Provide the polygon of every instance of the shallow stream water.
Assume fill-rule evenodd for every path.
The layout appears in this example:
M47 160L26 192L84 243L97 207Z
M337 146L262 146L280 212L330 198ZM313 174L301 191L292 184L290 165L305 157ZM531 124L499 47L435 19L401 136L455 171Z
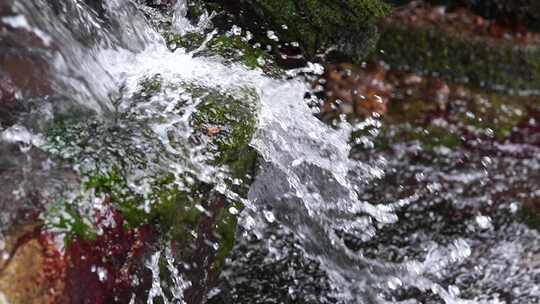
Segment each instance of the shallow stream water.
M87 164L82 163L76 168L65 168L49 159L43 128L47 121L75 108L106 123L114 118L115 109L131 109L130 98L138 89L140 80L158 73L166 83L190 82L238 95L245 88L253 88L259 97L257 131L251 143L260 156L260 165L241 214L236 243L218 284L207 297L213 303L540 303L540 235L521 221L521 205L540 200L540 147L525 140L514 142L479 141L474 148L449 149L442 146L428 152L415 141L390 140L390 148L380 151L371 147L374 132L362 139L363 146L350 144L351 131L363 128L378 130L382 121L375 118L353 125L344 122L340 128L333 128L317 119L304 99L308 87L301 77L277 79L238 64L226 64L218 57L199 57L180 48L172 53L133 2L125 0L104 0L105 11L95 11L79 0L66 1L50 4L45 1L9 0L1 5L0 38L7 44L2 60L19 63L7 72L16 101L23 104L13 119L0 130L0 165L12 171L0 185L1 232L17 221L18 208L11 203L32 204L32 197L57 197L78 188L70 169L79 170ZM119 140L118 145L132 145L149 158L160 160L145 170L135 169L130 172L135 188L145 194L145 177L165 169L193 174L202 180L213 182L226 197L235 195L228 187L221 169L208 166L195 145L187 140L192 131L186 121L198 101L189 101L190 108L180 115L167 107L167 101L182 97L172 92L161 96L139 117L160 116L160 123L152 123L153 139L129 138ZM187 283L177 277L176 286L161 286L157 280L150 291L150 298L167 297L161 288L171 288L175 297L164 302L183 303L181 294ZM179 14L175 19L177 29L197 28ZM171 132L183 143L181 149L169 142ZM179 162L175 156L184 153L192 163ZM159 274L156 258L147 264ZM322 68L314 64L308 69L315 74ZM156 251L157 258L166 248Z

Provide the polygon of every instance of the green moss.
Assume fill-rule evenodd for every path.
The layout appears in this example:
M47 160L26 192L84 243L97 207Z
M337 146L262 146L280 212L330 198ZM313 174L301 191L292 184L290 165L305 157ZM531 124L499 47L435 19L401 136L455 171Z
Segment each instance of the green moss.
M387 119L391 121L392 123L407 122L411 123L415 122L419 123L425 121L429 114L434 112L438 110L439 106L435 101L429 101L423 98L414 96L410 98L400 99L394 99L389 103L388 108Z
M188 8L188 17L194 24L204 12L220 12L213 20L220 33L208 43L210 53L217 53L228 59L233 58L251 68L259 66L259 58L269 59L273 62L287 64L281 60L281 50L299 49L308 60L316 60L316 55L333 48L328 58L346 58L361 61L374 47L379 36L376 24L377 20L389 13L391 7L381 0L347 0L338 2L317 0L211 0L209 1L193 1ZM163 34L169 45L181 46L189 51L194 50L204 42L206 35L202 33L190 33L183 37L167 33ZM234 23L253 34L254 42L264 45L264 49L254 48L239 37L224 34ZM271 32L275 33L279 41L272 37Z
M181 35L169 32L165 32L163 35L165 39L167 44L171 49L175 49L178 47L184 48L187 52L191 52L195 50L201 46L205 40L206 37L202 34L198 33L188 33L184 35Z
M357 131L352 134L351 142L355 142L355 140L362 136L367 137L374 145L366 147L360 144L355 144L352 154L361 153L361 151L372 149L376 151L383 151L391 149L392 145L398 143L410 142L414 141L419 143L425 153L435 153L437 148L443 147L451 149L455 149L461 147L462 141L459 134L447 128L435 125L401 123L396 125L386 121L379 130L375 134L368 130Z
M260 48L256 48L251 45L238 36L226 36L222 35L214 38L209 44L209 49L226 58L232 60L237 60L243 63L250 68L255 68L261 66L260 62L263 61L271 60L268 54Z
M97 171L84 173L85 179L84 186L87 191L94 191L97 196L102 197L107 197L121 213L128 228L133 228L138 227L149 222L149 217L146 211L142 208L145 198L130 191L127 181L117 168L113 168L111 171L105 172L101 172Z
M465 126L473 126L479 129L489 129L493 130L495 139L501 141L507 138L513 130L522 120L526 118L527 112L527 107L532 102L526 98L500 95L493 93L479 92L475 91L472 97L465 101L464 107L452 114L452 118L457 122Z
M521 208L519 214L524 223L535 229L540 230L540 201L537 199L533 199L531 200L526 202Z
M204 0L192 0L187 2L188 6L187 17L190 20L194 21L199 20L202 15L206 13L213 12L219 12L221 11L221 7L217 4L211 4Z
M141 90L136 94L145 95L150 95L154 94L162 89L162 81L161 75L158 74L151 77L144 79L140 82L140 84Z
M442 75L461 82L465 81L477 86L483 86L495 89L525 90L540 89L540 49L536 47L520 47L501 42L496 45L491 42L448 32L429 25L415 25L405 24L394 21L387 21L382 27L382 35L377 48L385 51L383 55L377 54L376 57L381 58L395 68L406 67L421 73Z
M229 34L221 34L213 37L207 41L205 45L195 56L213 56L217 55L223 58L226 63L240 63L251 69L260 68L267 74L272 76L282 73L275 64L275 59L266 51L253 45L240 36ZM203 34L197 33L189 33L182 36L177 34L165 33L164 35L168 44L171 49L178 47L182 47L188 52L192 52L200 48L207 38Z
M410 140L417 141L421 143L423 148L427 151L432 151L436 148L441 146L447 148L454 149L461 146L461 141L458 134L456 134L447 128L431 125L429 125L424 127L420 126L416 127L412 127L406 126L400 130L401 132L400 137L406 140Z
M207 1L213 4L219 3L225 11L229 12L232 17L221 23L231 22L251 31L258 42L272 46L275 54L279 56L278 52L279 46L285 43L298 42L300 48L308 59L313 59L318 52L334 45L337 51L343 53L352 58L362 58L373 45L368 42L378 35L375 26L376 20L389 12L389 6L379 0L354 0L338 1L306 0L246 0L230 1ZM279 42L268 37L267 31L274 31L279 38Z
M187 256L191 253L192 243L194 239L192 231L197 232L197 227L201 219L202 211L197 207L207 207L211 202L212 186L204 183L198 183L189 191L182 191L176 188L170 188L166 187L159 189L155 196L157 200L153 205L148 217L152 223L158 223L161 233L168 239L174 240L184 250L183 255Z
M80 215L73 203L65 200L59 200L48 207L42 216L45 229L51 230L57 232L65 233L64 242L67 243L75 239L91 240L95 240L97 235L95 230L90 222Z
M236 232L237 224L238 219L236 214L231 213L229 208L233 208L240 212L243 207L241 203L235 203L230 206L232 207L221 209L216 226L216 233L219 240L218 244L219 246L218 250L215 255L214 260L211 267L211 272L215 274L220 272L223 267L226 259L232 249L234 245Z
M413 129L408 135L409 138L413 140L417 140L423 144L424 148L427 148L428 150L432 150L437 147L443 146L451 149L455 149L461 145L461 141L458 135L454 133L446 128L435 126L428 126L427 128Z
M197 111L193 117L192 125L200 134L204 134L208 128L216 128L219 132L211 136L209 148L216 156L214 163L216 165L228 165L234 178L243 178L251 170L254 163L255 152L249 145L256 127L255 105L252 101L257 99L256 94L252 91L247 89L243 90L242 95L238 98L231 96L224 95L215 91L209 92L200 88L194 87L190 90L194 97L199 97L204 95L204 101L197 106Z

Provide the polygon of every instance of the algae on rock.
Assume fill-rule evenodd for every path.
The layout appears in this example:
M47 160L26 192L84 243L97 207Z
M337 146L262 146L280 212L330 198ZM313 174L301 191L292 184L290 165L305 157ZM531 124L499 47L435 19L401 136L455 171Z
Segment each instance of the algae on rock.
M278 76L282 71L275 65L275 60L270 53L251 44L246 38L230 32L222 34L208 34L207 38L203 33L188 33L183 35L166 32L163 35L169 47L174 51L177 47L181 47L188 52L193 52L195 56L204 56L208 57L215 56L219 56L225 64L236 63L240 63L250 69L260 68L263 72L269 76Z

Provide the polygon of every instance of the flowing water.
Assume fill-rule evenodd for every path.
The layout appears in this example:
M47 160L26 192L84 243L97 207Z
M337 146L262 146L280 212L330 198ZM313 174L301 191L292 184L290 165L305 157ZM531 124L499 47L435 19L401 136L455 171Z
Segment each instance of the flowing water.
M51 153L49 140L43 135L45 125L56 116L77 111L83 117L96 117L97 123L105 125L115 120L117 111L131 113L124 127L132 131L142 124L150 127L151 133L133 131L127 138L111 139L110 145L126 146L126 157L132 153L153 161L145 168L131 167L128 171L130 186L143 196L151 189L146 177L172 170L181 185L180 176L188 172L199 179L215 184L218 192L238 200L236 193L228 187L226 169L208 166L199 146L187 140L193 131L187 122L198 102L177 91L165 91L148 106L139 107L130 103L142 79L159 74L164 83L192 83L240 97L245 88L252 88L258 96L256 132L251 144L260 156L260 167L243 203L236 243L216 288L210 292L208 302L222 303L540 303L540 234L520 222L517 214L522 203L540 199L540 154L537 146L526 144L477 144L483 148L452 151L441 148L434 153L423 152L415 142L396 142L390 151L378 152L374 149L353 147L349 139L353 130L381 127L378 119L369 119L357 125L343 124L341 128L333 128L317 119L303 98L308 88L301 76L277 79L238 64L226 64L218 57L201 57L180 48L172 53L133 1L104 0L104 10L94 10L79 0L59 1L51 4L46 1L7 0L0 7L1 64L11 61L19 65L0 73L20 106L13 109L19 114L1 129L0 165L11 170L0 187L2 197L1 232L15 223L19 206L10 203L33 205L33 196L46 200L78 191L78 182L71 171L84 172L86 166L93 166L92 156L73 168L55 162L49 153L65 156L74 153L69 144ZM158 259L164 254L170 264L177 263L166 248L161 248L146 262L154 277L148 301L173 294L166 302L183 303L183 291L191 285L171 266L174 286L160 286ZM197 26L184 19L185 2L179 0L173 26L178 32L196 31L209 26L207 13ZM89 154L105 157L108 148L88 143ZM186 97L186 109L181 113L166 105ZM79 202L91 210L101 201L88 192L88 199ZM305 69L316 75L322 67L311 65ZM367 135L362 142L368 146L373 139ZM170 143L171 132L178 141Z

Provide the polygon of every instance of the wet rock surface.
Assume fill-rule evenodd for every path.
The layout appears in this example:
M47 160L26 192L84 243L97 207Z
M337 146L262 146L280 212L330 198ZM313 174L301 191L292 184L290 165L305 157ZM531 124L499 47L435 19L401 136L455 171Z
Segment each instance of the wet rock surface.
M332 295L333 291L329 284L327 276L316 261L307 258L293 238L277 227L272 227L265 236L268 240L272 240L274 251L270 251L265 244L266 240L258 240L256 236L251 236L250 240L238 245L233 249L217 286L210 294L209 303L251 303L256 299L261 303L269 303L277 301L283 303L316 303L327 304L339 302Z

